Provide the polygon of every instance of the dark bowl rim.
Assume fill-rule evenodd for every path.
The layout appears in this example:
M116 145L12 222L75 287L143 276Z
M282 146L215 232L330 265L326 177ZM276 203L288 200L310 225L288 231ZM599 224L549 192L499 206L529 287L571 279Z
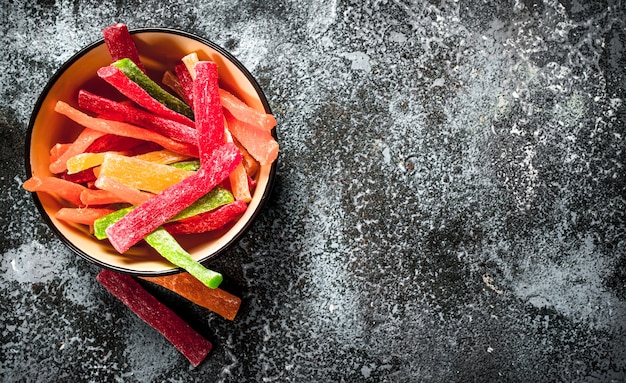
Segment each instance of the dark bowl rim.
M34 125L39 111L46 97L54 85L67 69L90 51L104 43L104 38L100 38L79 50L60 66L46 84L39 96L32 111L26 133L25 150L25 167L27 179L33 176L30 161L30 150ZM258 82L244 65L234 56L224 48L210 40L185 31L162 27L149 27L147 28L137 28L129 30L130 34L153 33L164 33L178 35L192 39L206 45L220 54L237 67L245 76L257 93L266 113L272 114L267 98ZM36 192L32 192L31 195L38 210L47 225L66 246L80 257L96 265L109 270L135 276L162 276L175 274L184 271L181 267L177 267L164 271L141 271L110 265L84 252L71 242L54 224L44 208ZM278 160L278 157L271 166L268 177L268 183L257 208L239 232L235 234L233 238L216 251L198 261L205 264L217 258L233 246L250 228L263 209L273 190ZM276 127L271 134L277 139Z

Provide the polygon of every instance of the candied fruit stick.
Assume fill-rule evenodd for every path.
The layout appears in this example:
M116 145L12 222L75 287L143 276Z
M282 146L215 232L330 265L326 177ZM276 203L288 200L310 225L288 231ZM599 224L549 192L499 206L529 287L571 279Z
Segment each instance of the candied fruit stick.
M116 154L120 155L125 153L117 152L101 152L99 153L82 153L74 156L68 159L66 163L67 165L67 174L71 175L87 169L93 168L102 164L104 158L107 153Z
M162 78L161 82L166 86L170 88L181 99L191 106L191 103L187 97L183 88L178 78L175 73L170 70L166 70Z
M233 141L238 147L242 153L243 158L242 162L244 166L249 177L254 177L257 173L259 169L259 164L239 142L233 137ZM232 132L231 135L232 137Z
M142 287L133 277L108 270L102 270L96 277L99 283L144 321L159 332L196 367L204 360L212 348L212 344L189 326L186 322Z
M238 120L256 127L261 130L270 131L275 127L277 123L274 116L257 110L249 106L234 95L224 89L220 89L219 94L222 106L226 109Z
M108 120L100 118L92 117L72 107L68 104L62 101L56 101L55 110L83 126L104 133L116 134L122 136L136 138L153 142L169 150L190 156L197 157L198 151L197 145L193 145L176 141L152 131L128 123Z
M174 275L151 277L139 277L142 279L163 287L198 305L216 313L226 319L233 321L241 305L241 298L238 297L220 288L209 288L187 272L182 272Z
M116 195L120 200L134 205L138 205L144 202L153 196L154 194L146 192L143 192L137 189L124 184L112 177L100 175L95 182L94 186L102 190L106 190Z
M118 252L123 253L150 233L223 181L241 161L241 154L235 145L227 143L214 151L208 161L202 165L200 169L187 178L164 190L139 206L106 230L110 242Z
M197 145L197 131L193 128L187 125L150 113L138 108L108 99L81 89L78 96L78 103L79 107L85 110L96 113L107 119L127 122L145 128L152 130L164 136L169 137L182 142Z
M24 189L31 192L44 192L53 195L55 195L79 207L84 206L80 199L81 192L87 188L79 184L55 177L51 176L41 176L43 177L34 176L24 182L23 185Z
M244 166L243 159L242 155L242 161L233 171L229 176L229 180L232 192L236 200L241 200L247 203L251 201L251 195L249 187L248 179L248 175ZM233 142L232 136L226 127L225 134L227 142Z
M226 109L224 112L229 130L237 141L258 161L260 165L265 165L270 164L278 157L279 145L269 131L263 130L234 118Z
M113 61L116 61L123 58L128 58L134 62L144 74L146 72L145 68L141 60L135 44L130 33L126 25L122 23L116 23L118 24L111 25L103 29L103 34L104 40Z
M191 157L165 149L162 150L152 151L134 156L135 159L139 159L145 161L161 164L169 164L178 162L189 159Z
M112 154L107 154L100 168L98 177L106 176L114 178L119 182L128 186L136 189L153 193L158 193L190 176L195 173L167 165L144 161L136 158Z
M196 171L200 168L200 164L199 160L190 160L188 161L183 161L170 164L170 166L190 171Z
M117 89L121 93L144 108L158 115L181 123L194 128L194 122L187 117L167 107L155 99L136 83L130 79L117 67L110 65L100 68L97 72L98 76L103 79Z
M122 203L126 202L115 194L105 190L93 189L87 188L81 192L80 197L81 202L86 206L99 205L107 205L117 203Z
M76 139L72 143L65 152L49 165L49 169L52 173L57 174L64 172L67 168L66 163L68 159L76 155L84 152L97 138L102 137L105 133L89 128L87 128L82 130Z
M55 215L56 218L63 221L77 223L91 226L94 222L97 219L112 213L116 210L105 208L90 208L86 207L84 208L61 208Z
M182 90L185 95L186 99L189 101L189 105L193 108L194 104L193 97L193 79L189 71L184 63L180 63L173 68L180 84Z
M71 182L79 184L88 184L96 180L96 176L94 172L95 168L89 168L91 169L86 169L77 173L72 174L68 174L67 172L61 174L60 177L65 180Z
M194 109L196 113L196 128L198 132L199 160L202 165L209 160L214 150L225 142L224 129L224 118L219 98L218 70L215 62L203 61L195 64L196 76L193 83L194 103Z
M115 134L105 134L92 143L85 151L89 153L97 153L111 151L129 151L138 147L146 142L145 140L130 137L126 137Z
M203 213L178 221L166 223L164 227L167 231L173 235L186 234L194 234L207 232L220 229L222 228L246 211L248 205L243 201L239 200L207 212Z
M184 56L181 60L183 64L184 64L190 75L193 80L195 80L197 76L197 71L196 73L195 65L200 61L197 52L193 52Z
M71 145L71 143L66 143L64 144L60 143L56 143L50 150L50 157L49 162L52 163L56 161L64 152L68 150Z
M185 219L200 214L211 211L215 209L233 202L234 198L228 190L217 186L204 196L201 197L196 201L172 218L170 221ZM97 220L94 224L94 235L99 239L103 239L107 238L106 229L111 225L119 220L136 206L130 207L121 209L109 215Z
M187 271L201 282L208 287L213 289L218 287L221 283L223 279L223 275L201 265L198 261L194 260L188 252L181 247L174 237L163 228L159 227L144 238L146 242L158 252L163 257L173 264Z
M137 84L156 100L172 110L193 120L194 115L190 106L165 90L139 69L133 61L127 58L123 58L111 64L119 69L130 79Z

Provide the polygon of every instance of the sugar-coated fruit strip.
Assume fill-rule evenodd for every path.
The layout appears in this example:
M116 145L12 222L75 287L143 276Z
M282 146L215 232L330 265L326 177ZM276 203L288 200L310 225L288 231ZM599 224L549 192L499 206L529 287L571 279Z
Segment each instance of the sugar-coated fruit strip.
M207 232L220 229L222 228L246 211L247 205L244 201L238 200L226 205L224 205L214 210L196 215L179 221L169 222L164 225L167 231L174 235L183 234L194 234Z
M229 112L226 109L224 112L229 130L241 145L262 165L270 164L278 157L279 145L269 131L260 129L254 126L241 121L237 119Z
M70 143L56 143L50 150L50 157L49 162L52 163L56 161L61 155L67 151L72 144Z
M137 84L156 100L170 109L191 119L193 119L194 114L190 106L165 90L139 69L133 61L127 58L123 58L110 65L112 65L118 68L130 79Z
M196 201L173 217L169 221L181 220L207 212L212 211L221 206L229 204L233 202L234 198L229 191L219 186L217 186L207 194L201 197ZM111 225L118 221L131 210L134 209L134 205L130 207L121 209L107 216L98 219L94 224L94 235L99 239L103 239L107 238L106 229Z
M195 65L200 61L196 51L183 56L181 60L187 69L192 79L195 80L197 76L197 71L196 73Z
M141 154L134 156L135 159L139 159L145 161L161 164L169 164L178 162L189 159L190 157L166 149L162 149L164 150L153 151Z
M96 180L96 176L94 172L95 168L89 168L91 169L86 169L79 172L73 174L69 174L66 172L61 174L60 177L65 180L71 182L78 184L88 184Z
M221 284L223 277L220 273L216 272L201 265L198 261L194 260L188 252L181 247L174 237L163 228L159 227L144 238L146 242L158 252L162 256L173 264L185 270L209 288L216 288Z
M179 80L175 73L170 70L166 70L162 78L161 82L172 90L183 100L189 105L191 106L191 103L189 99L187 99L187 95L184 90Z
M138 205L151 198L154 194L142 191L124 184L116 179L105 175L100 175L95 182L95 186L100 189L108 191L116 195L120 200L134 205Z
M64 172L67 168L67 160L72 157L83 152L97 139L103 136L106 133L88 128L87 128L82 130L78 136L66 150L53 162L49 165L49 169L52 173L57 174Z
M105 190L93 189L87 188L81 192L80 197L81 202L86 206L101 205L107 205L117 203L123 203L127 201L125 201L115 194L109 191Z
M152 130L164 136L172 138L182 142L197 145L197 131L193 128L187 125L147 112L144 110L97 95L81 89L78 96L78 104L80 108L98 114L107 119L127 122L138 126Z
M131 137L126 137L115 134L105 134L92 143L85 151L89 153L97 153L111 151L129 151L138 147L147 142L143 140Z
M83 206L80 196L81 192L87 188L76 183L52 176L41 176L43 177L33 176L24 182L23 187L27 190L33 192L43 192L57 196L69 202L78 207Z
M68 159L66 163L67 165L67 174L74 174L87 169L95 167L101 165L104 159L107 152L100 152L101 153L82 153L74 156ZM108 152L112 154L124 154L119 152Z
M84 208L62 208L55 213L55 217L60 220L87 225L93 225L94 221L97 219L112 213L116 210L105 208L90 208L86 207Z
M203 361L212 349L212 344L193 329L174 312L145 290L133 277L108 270L102 270L97 276L98 282L131 310L140 318L163 335L196 367Z
M103 29L103 34L104 40L113 61L116 61L123 58L129 58L139 67L142 72L146 72L143 64L141 60L135 44L130 33L129 34L128 27L122 23L116 23L118 24L111 25Z
M262 130L270 131L276 124L275 116L257 110L251 107L229 92L220 88L219 93L221 102L224 108L226 108L236 119L256 127Z
M241 298L238 297L220 288L211 289L207 287L197 279L187 272L182 272L174 275L151 277L140 277L142 279L161 286L200 306L216 313L224 318L233 321L241 305Z
M224 129L224 118L219 97L218 70L217 66L214 62L202 61L195 64L196 76L193 83L193 90L194 108L196 115L196 128L198 132L199 157L201 165L209 160L214 150L225 142Z
M187 178L164 190L139 206L106 230L110 242L118 252L123 253L150 233L223 181L241 161L241 154L235 145L227 143L214 151L209 159L201 167L198 171Z
M182 89L189 103L192 108L194 106L193 95L193 79L189 71L184 63L180 63L175 66L174 70L179 82Z
M247 203L252 199L248 181L248 175L244 166L243 159L242 155L242 161L233 171L229 176L229 180L232 192L236 200L241 200ZM232 136L226 127L225 131L226 141L229 142L233 142Z
M121 93L141 106L154 113L161 116L181 123L189 126L194 127L193 121L187 117L170 109L155 99L136 83L130 79L117 67L110 65L100 68L97 72L98 76L106 81L114 87Z
M167 149L183 154L197 157L198 151L197 146L176 141L152 131L128 123L103 119L90 116L62 101L56 101L55 110L87 128L104 133L116 134L122 136L142 139L156 143Z
M166 165L141 160L136 158L112 154L107 154L100 168L98 177L107 176L115 179L121 183L136 189L153 193L158 193L194 174L191 172Z

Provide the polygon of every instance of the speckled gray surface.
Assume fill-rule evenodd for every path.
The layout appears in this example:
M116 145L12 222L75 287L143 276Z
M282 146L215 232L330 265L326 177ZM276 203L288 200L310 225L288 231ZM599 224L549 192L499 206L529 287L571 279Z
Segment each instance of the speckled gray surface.
M0 380L8 382L92 381L97 382L384 382L605 382L626 380L626 278L625 167L626 13L623 1L390 1L357 3L312 1L92 1L7 1L0 8L0 77L1 171ZM28 193L22 190L24 137L32 108L47 80L75 51L100 37L101 28L121 20L132 28L162 26L183 29L215 41L235 54L261 82L279 123L278 134L282 149L273 197L253 228L228 255L211 265L229 276L229 287L245 299L238 318L232 323L158 290L151 289L216 345L203 365L194 369L165 339L130 313L94 280L98 269L69 252L43 224Z

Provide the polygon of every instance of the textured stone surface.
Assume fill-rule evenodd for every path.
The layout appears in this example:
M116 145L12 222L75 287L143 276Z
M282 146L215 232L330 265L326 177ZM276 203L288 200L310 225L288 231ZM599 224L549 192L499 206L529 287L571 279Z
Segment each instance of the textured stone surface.
M157 382L215 381L228 382L290 382L537 381L602 382L626 380L626 278L625 169L626 12L622 1L518 1L512 2L400 1L390 2L257 1L49 0L5 2L0 9L0 146L1 205L0 332L0 381L30 381ZM101 28L121 20L132 28L160 26L182 29L209 38L233 52L261 82L279 123L278 133L282 148L275 189L268 206L247 235L213 267L225 273L245 303L237 319L231 323L158 290L152 290L216 345L208 359L196 370L158 334L118 303L95 280L98 269L75 256L56 239L40 218L28 193L22 190L24 137L35 100L51 75L81 47L99 38Z

